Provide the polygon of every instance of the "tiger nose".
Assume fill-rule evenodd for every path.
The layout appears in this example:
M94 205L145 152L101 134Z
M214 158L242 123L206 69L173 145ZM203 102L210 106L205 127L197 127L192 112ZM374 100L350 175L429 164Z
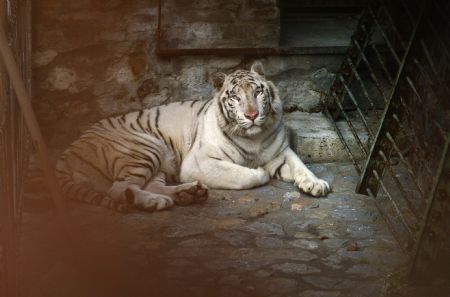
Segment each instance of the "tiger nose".
M258 111L249 111L251 112L246 112L244 115L247 119L252 120L256 119L258 117L259 113Z

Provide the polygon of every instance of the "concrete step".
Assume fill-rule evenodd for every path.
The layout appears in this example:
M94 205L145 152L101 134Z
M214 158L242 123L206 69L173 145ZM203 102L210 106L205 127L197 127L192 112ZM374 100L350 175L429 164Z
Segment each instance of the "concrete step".
M351 160L346 150L333 126L323 113L292 112L285 115L285 122L291 134L291 146L299 155L305 163L338 162L349 162ZM364 155L344 118L336 123L349 146L355 157L360 160L364 159ZM367 150L369 150L368 143L369 136L365 129L362 121L356 112L348 112L354 126L357 134L362 141ZM372 113L367 114L369 124L375 132L378 124L376 116Z

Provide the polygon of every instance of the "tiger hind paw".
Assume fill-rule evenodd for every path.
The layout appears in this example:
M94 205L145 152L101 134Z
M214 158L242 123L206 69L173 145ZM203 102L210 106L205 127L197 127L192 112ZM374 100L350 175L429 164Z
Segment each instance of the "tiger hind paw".
M208 188L204 185L196 181L195 182L183 185L180 186L180 190L176 192L173 196L175 204L181 206L185 206L190 205L196 203L201 203L207 200L208 196Z

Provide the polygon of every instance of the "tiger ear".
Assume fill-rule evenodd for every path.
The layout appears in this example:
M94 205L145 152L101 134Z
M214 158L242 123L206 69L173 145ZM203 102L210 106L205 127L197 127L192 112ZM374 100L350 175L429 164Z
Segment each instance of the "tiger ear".
M222 87L226 78L226 74L219 72L213 73L211 79L214 86L217 91L219 91Z
M259 75L263 77L265 77L265 71L263 66L261 62L260 61L256 61L252 64L251 69L251 71L258 74Z

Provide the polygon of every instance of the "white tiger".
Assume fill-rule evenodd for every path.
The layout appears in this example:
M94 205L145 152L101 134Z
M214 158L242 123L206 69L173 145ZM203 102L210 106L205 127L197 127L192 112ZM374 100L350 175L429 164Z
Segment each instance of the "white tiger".
M64 192L70 196L93 203L101 203L116 208L129 204L148 210L163 210L176 204L186 205L207 200L208 188L235 189L248 189L266 184L271 177L293 182L304 192L317 196L326 195L330 190L328 183L316 177L289 147L282 118L282 104L273 83L265 79L263 66L258 61L252 65L250 71L238 70L228 76L222 73L215 74L212 79L217 92L211 100L177 102L102 120L95 124L67 149L57 163L57 174ZM175 178L181 185L166 185L166 178Z

